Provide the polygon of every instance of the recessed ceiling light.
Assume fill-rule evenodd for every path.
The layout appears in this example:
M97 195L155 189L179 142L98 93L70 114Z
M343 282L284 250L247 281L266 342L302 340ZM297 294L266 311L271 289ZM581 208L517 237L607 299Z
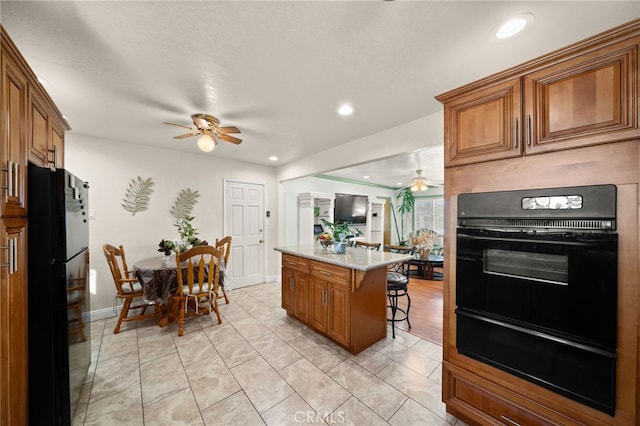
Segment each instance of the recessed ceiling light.
M506 39L514 36L522 31L526 28L532 25L534 19L534 15L530 13L524 13L513 17L504 22L495 33L495 37L498 39Z
M399 186L403 185L403 182L398 182L395 184Z
M371 177L369 175L365 175L364 174L363 179L368 179Z
M270 156L269 159L271 161L277 161L278 159L278 157L276 156Z
M351 105L347 104L344 104L339 107L338 112L340 115L347 116L352 114L353 112L353 108Z

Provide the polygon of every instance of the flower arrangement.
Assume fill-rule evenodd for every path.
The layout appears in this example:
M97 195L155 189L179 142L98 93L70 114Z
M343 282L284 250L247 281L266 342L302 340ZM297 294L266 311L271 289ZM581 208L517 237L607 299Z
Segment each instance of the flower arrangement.
M417 230L415 236L412 232L409 236L409 240L410 244L419 249L423 249L430 250L435 246L438 241L438 236L436 232L432 230L425 229Z
M198 235L197 228L193 227L191 221L195 218L190 216L186 216L176 221L175 225L178 229L180 240L173 241L166 239L161 240L158 251L162 252L166 255L169 255L173 251L183 252L194 246L201 245L208 245L207 240L201 240L196 236Z

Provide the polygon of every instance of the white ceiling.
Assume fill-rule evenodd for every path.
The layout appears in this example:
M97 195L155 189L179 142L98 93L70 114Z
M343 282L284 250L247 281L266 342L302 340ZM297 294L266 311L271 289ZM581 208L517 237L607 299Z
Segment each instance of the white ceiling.
M287 164L313 154L409 122L441 110L436 95L640 17L640 1L569 2L393 1L370 0L348 1L77 1L1 1L0 21L37 74L48 81L47 90L68 120L75 135L83 135L198 153L195 138L173 140L181 129L161 124L166 121L190 125L190 114L201 112L217 116L222 124L240 127L243 143L237 146L222 142L210 155L272 166ZM391 186L410 180L416 168L443 156L439 151L413 152L334 174L341 177L357 179L373 170L387 172L374 182ZM535 14L534 26L510 41L492 41L491 34L502 20L523 11ZM356 112L349 118L338 116L336 110L341 102L352 102ZM430 166L431 180L442 181L442 163ZM273 154L280 158L275 164L267 159Z

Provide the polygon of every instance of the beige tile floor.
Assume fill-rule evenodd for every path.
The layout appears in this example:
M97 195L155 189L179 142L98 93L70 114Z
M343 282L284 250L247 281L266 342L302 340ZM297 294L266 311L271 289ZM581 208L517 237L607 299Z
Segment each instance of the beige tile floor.
M446 412L441 399L441 346L402 331L392 340L390 329L387 338L354 356L287 316L280 306L280 285L274 282L230 291L231 304L220 306L223 322L219 326L209 314L185 320L185 334L179 338L175 323L161 329L154 320L124 324L117 336L112 333L116 318L91 322L92 362L74 419L73 425L297 425L305 424L358 425L464 425Z

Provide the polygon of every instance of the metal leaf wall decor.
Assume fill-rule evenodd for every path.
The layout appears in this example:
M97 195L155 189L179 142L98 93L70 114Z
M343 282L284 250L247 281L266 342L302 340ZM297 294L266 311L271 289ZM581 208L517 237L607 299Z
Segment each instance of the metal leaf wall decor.
M136 178L132 178L126 191L125 197L123 199L121 204L124 209L130 212L134 215L138 212L147 210L149 205L150 197L153 192L152 188L155 183L151 177L144 179L139 176Z
M171 215L178 220L185 218L190 216L192 210L197 201L199 194L197 190L193 191L189 188L187 188L180 191L170 211Z

